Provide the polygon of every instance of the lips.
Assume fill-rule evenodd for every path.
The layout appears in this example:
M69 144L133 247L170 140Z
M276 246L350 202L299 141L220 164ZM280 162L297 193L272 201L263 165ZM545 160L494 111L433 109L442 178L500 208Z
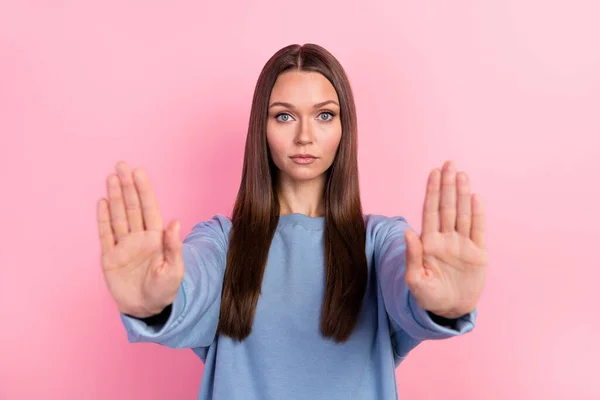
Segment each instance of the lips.
M310 154L297 154L292 156L291 157L291 158L296 159L316 159L316 157Z
M298 154L290 157L294 163L299 164L304 164L304 165L308 164L312 164L318 158L314 156L309 154Z

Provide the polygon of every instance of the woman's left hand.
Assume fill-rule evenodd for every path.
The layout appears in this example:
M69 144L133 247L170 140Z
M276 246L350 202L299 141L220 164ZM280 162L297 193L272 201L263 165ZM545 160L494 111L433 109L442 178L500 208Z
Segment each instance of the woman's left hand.
M484 221L483 206L480 196L471 194L467 175L463 172L456 173L453 161L447 161L441 169L435 168L429 176L423 210L422 231L420 238L415 232L408 230L404 233L407 244L407 256L405 276L405 282L420 306L426 310L445 318L457 318L474 310L483 289L486 274L487 254L484 244Z

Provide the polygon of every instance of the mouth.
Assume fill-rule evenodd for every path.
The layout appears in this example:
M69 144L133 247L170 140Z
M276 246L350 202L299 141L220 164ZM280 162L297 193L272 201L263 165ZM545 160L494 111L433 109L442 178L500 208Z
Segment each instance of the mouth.
M314 161L318 158L314 156L309 154L298 154L290 157L295 163L300 164L310 164L314 162Z

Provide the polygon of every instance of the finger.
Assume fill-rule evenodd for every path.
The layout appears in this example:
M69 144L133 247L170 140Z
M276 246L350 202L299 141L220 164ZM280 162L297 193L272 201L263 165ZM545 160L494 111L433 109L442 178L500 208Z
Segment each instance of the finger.
M130 230L132 232L138 232L144 230L144 226L140 201L133 179L131 171L127 163L121 161L116 164L116 169L121 183L124 200L125 208Z
M133 172L133 176L140 198L144 225L147 230L162 231L164 226L158 205L158 203L149 179L144 169L138 166Z
M128 225L119 178L114 174L110 174L107 179L107 188L109 200L110 219L111 221L113 231L118 242L120 240L129 233Z
M456 223L456 229L460 235L467 237L470 235L471 223L471 200L469 179L466 173L462 172L457 174L458 196L458 201Z
M178 265L182 258L182 251L181 253L182 242L180 238L180 222L176 220L171 223L167 229L165 229L164 237L165 245L165 259L170 266Z
M479 248L484 248L485 244L484 239L484 211L483 202L481 196L474 194L472 197L472 220L471 235L471 239Z
M451 232L455 230L456 224L456 172L452 161L446 162L442 171L441 194L440 204L441 228L441 232Z
M104 199L100 199L97 203L97 217L98 233L101 245L102 255L111 252L114 248L115 243L115 239L112 230L110 218L110 214L107 201Z
M405 281L410 285L417 282L423 267L423 251L420 238L414 231L408 230L405 231L406 251L406 260Z
M436 167L430 174L428 179L423 211L422 230L422 234L439 231L439 209L440 189L441 171Z

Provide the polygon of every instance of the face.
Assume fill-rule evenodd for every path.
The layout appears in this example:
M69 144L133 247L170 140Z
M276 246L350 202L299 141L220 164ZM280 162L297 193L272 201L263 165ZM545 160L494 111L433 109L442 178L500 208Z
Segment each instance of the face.
M303 181L324 178L324 174L333 163L342 133L339 101L335 88L321 73L300 71L290 71L279 75L270 95L267 129L267 139L273 161L280 171L280 181ZM305 154L309 157L299 157Z

